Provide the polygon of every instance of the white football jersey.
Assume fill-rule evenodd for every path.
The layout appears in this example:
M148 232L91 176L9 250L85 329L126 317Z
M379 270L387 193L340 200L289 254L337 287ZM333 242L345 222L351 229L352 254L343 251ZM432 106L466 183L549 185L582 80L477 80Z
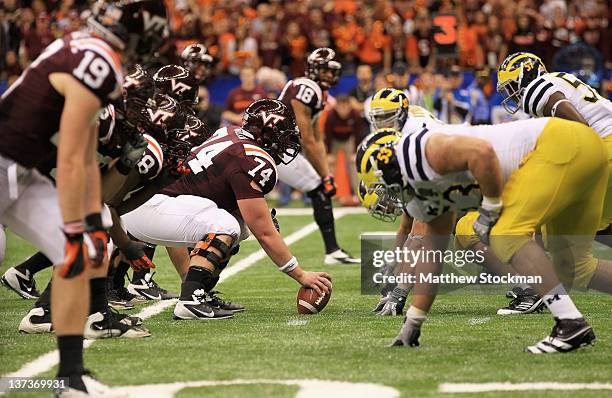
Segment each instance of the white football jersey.
M414 105L410 105L409 110L409 115L402 129L401 135L406 135L418 132L424 127L431 129L439 125L444 125L444 122L443 122L437 118L430 112L424 108Z
M543 116L543 110L551 95L557 92L561 92L572 104L588 123L602 138L612 134L612 102L598 94L596 90L581 81L575 76L571 74L563 72L554 72L545 74L531 82L526 88L523 97L523 101L521 108L528 114L535 117L539 117Z
M436 133L468 136L485 140L493 146L501 165L504 184L515 170L519 168L525 156L534 149L538 138L550 118L538 118L511 122L500 125L434 125L435 129L424 127L418 132L403 135L396 147L397 156L403 179L404 185L408 184L415 190L415 197L407 206L407 213L414 218L427 222L446 212L453 210L460 214L478 208L482 198L478 184L468 170L442 175L432 169L426 157L425 147L430 137Z

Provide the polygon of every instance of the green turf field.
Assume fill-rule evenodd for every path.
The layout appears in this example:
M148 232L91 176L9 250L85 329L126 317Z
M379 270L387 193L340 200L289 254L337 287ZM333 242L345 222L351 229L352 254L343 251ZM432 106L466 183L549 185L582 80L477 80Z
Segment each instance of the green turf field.
M229 278L219 286L225 297L246 305L247 311L230 320L202 322L171 320L172 306L144 322L153 334L151 338L96 341L85 353L86 366L92 369L102 381L110 385L140 385L186 381L272 380L314 379L378 384L393 387L404 397L597 397L612 396L612 391L546 391L446 394L439 392L439 384L446 383L522 382L609 383L612 378L612 297L592 293L575 295L575 301L594 327L598 340L595 347L564 355L534 356L522 353L523 348L548 334L552 325L549 313L512 317L495 316L496 309L508 302L503 296L441 295L422 330L421 347L415 349L387 347L401 326L401 318L376 317L370 312L378 297L360 295L358 266L323 266L322 244L319 232L315 231L290 246L304 268L311 270L324 270L332 273L334 288L330 303L322 313L314 316L298 316L295 303L298 284L280 273L267 258ZM12 291L0 289L0 374L14 372L26 363L53 349L54 335L20 335L17 331L19 321L34 302L19 299ZM175 395L180 398L197 397L294 397L300 388L296 385L254 382L256 384L234 384L185 388ZM346 215L336 223L342 246L352 253L359 254L359 234L368 231L393 230L395 225L381 223L365 215ZM158 249L155 259L158 268L155 278L164 287L178 292L179 281L163 249ZM13 235L9 235L7 258L0 271L32 254L32 248ZM286 236L312 222L311 216L280 216L281 225ZM243 244L236 261L260 249L256 241L249 241ZM43 289L49 277L47 272L37 275L39 290ZM39 393L19 393L8 396L19 398L51 395ZM332 389L320 391L319 397L339 397ZM42 375L53 376L55 369Z

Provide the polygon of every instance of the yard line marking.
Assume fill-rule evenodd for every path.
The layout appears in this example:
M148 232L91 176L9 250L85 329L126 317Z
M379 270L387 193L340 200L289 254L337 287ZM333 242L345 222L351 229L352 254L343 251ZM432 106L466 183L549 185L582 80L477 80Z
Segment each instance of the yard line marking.
M22 366L19 370L2 376L3 377L33 377L39 374L46 372L59 363L59 354L58 350L54 350L40 356ZM235 264L225 269L221 275L219 283L244 270L261 260L268 257L264 250L260 248ZM157 301L156 303L143 308L140 312L134 315L143 319L147 319L160 313L177 302L177 299ZM311 222L293 233L286 237L285 241L288 246L300 240L318 229L316 222ZM335 220L352 213L346 209L339 209L335 214ZM96 340L84 340L83 349L90 347ZM4 395L1 391L0 395Z
M312 379L282 380L257 379L252 380L239 379L235 380L212 381L206 380L157 384L113 387L113 392L127 393L130 398L171 398L180 391L186 388L217 386L262 384L285 385L295 385L300 387L293 398L397 398L401 395L397 389L385 385L369 383L354 383L350 382Z
M277 216L305 216L313 214L313 210L310 206L305 208L277 208ZM339 214L347 215L354 215L367 214L367 210L360 206L358 207L346 207L338 208L334 209L334 214L337 218Z
M503 382L493 382L489 383L444 383L439 385L438 392L449 393L470 393L483 392L506 391L524 391L547 390L612 390L612 383L569 383L547 382L517 383Z

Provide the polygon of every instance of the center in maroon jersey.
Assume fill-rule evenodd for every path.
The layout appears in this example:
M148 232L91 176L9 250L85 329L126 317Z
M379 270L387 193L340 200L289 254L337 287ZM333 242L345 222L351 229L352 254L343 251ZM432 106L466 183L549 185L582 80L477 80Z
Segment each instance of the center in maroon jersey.
M270 155L258 146L249 133L237 127L225 127L216 131L212 137L199 147L192 150L193 155L188 158L187 163L191 169L191 173L165 189L161 193L169 196L192 195L207 198L216 203L218 207L230 212L235 211L238 207L237 201L243 199L262 198L275 187L277 180L276 164ZM254 183L260 190L253 187Z

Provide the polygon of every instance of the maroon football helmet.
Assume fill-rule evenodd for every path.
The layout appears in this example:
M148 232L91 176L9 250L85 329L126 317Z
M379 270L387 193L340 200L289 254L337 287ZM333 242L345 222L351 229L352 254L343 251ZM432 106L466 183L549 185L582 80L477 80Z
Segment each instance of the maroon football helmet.
M280 101L273 99L262 99L252 103L245 111L243 118L242 129L252 134L256 142L273 157L277 164L281 163L286 164L292 161L299 153L301 149L300 140L300 134L295 119L293 110Z

